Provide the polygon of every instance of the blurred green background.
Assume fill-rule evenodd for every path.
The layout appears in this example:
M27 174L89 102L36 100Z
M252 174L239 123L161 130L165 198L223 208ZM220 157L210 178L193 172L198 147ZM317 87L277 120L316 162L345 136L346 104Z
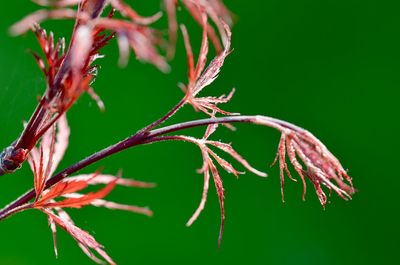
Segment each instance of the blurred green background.
M114 173L123 168L125 176L158 183L158 187L152 190L119 188L108 197L119 202L150 206L156 214L151 218L129 213L88 207L84 209L69 211L79 226L95 235L118 264L349 264L397 264L400 243L398 193L400 182L399 170L398 109L400 70L400 5L398 1L344 0L270 0L226 1L236 16L236 24L233 29L233 52L227 60L219 79L203 93L209 95L219 95L237 87L235 97L224 109L245 114L263 114L287 120L308 129L321 139L349 170L358 192L350 202L341 201L334 193L323 211L310 184L306 202L301 201L302 184L286 181L286 203L281 203L278 168L270 168L280 135L271 129L239 124L236 133L221 128L214 138L234 143L234 147L256 167L270 173L266 180L248 173L238 179L223 173L226 196L226 227L221 250L217 248L219 221L219 208L213 187L205 210L192 228L184 225L199 203L202 189L202 177L194 171L201 166L201 155L196 147L183 143L163 143L135 148L109 158L83 171L89 173L103 165L105 173ZM128 68L120 69L117 65L118 55L115 43L107 47L95 88L106 104L107 112L101 113L87 95L83 96L68 114L72 133L69 149L60 167L65 167L92 153L129 135L162 115L181 98L182 93L176 84L186 80L186 64L181 37L170 74L164 75L151 66L138 63L132 55ZM6 32L11 24L37 7L27 0L3 1L0 24L0 146L4 147L17 137L22 128L22 121L28 119L44 89L44 79L26 49L40 50L31 33L14 39ZM63 264L92 264L67 233L58 232L59 258L54 258L51 234L44 214L29 210L0 223L0 264L10 265ZM26 165L18 173L0 178L0 204L5 205L32 186L32 175ZM199 46L200 30L183 9L179 14L179 21L188 25L195 49ZM128 1L145 16L160 9L160 0ZM73 22L53 21L42 24L46 28L55 31L56 36L69 36ZM186 106L172 122L204 117ZM188 134L200 137L202 130L190 130ZM156 25L165 28L165 18Z

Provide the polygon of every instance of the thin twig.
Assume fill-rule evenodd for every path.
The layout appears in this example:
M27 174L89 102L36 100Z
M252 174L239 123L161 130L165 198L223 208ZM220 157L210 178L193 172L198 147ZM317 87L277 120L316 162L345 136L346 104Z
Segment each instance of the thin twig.
M139 132L142 132L149 131L161 124L163 123L175 114L181 108L186 104L186 97L185 97L177 104L167 113L161 118L144 128Z
M45 190L46 189L57 183L66 177L98 161L132 147L143 144L146 144L162 140L159 136L195 127L200 127L212 124L237 123L253 123L274 128L280 131L284 130L287 128L299 130L304 130L294 125L277 119L269 117L256 115L257 116L232 116L217 118L210 118L180 123L164 127L147 132L142 132L142 130L126 139L95 153L63 170L55 175L46 182ZM0 221L15 213L14 209L32 200L36 196L34 189L31 189L12 203L0 210Z

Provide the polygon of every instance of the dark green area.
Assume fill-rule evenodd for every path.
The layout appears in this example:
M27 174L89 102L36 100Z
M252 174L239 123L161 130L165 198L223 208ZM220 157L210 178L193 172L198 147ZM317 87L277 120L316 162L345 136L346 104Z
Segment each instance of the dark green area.
M226 196L226 227L222 248L218 250L219 209L214 188L210 190L208 204L197 222L189 229L184 224L198 205L202 188L202 177L194 171L201 166L200 152L192 145L181 143L163 143L135 148L109 158L84 171L88 173L102 166L107 173L114 173L123 168L125 176L158 183L158 187L153 190L119 188L109 196L114 201L149 206L156 212L152 218L126 213L93 208L69 211L78 225L95 235L118 264L293 264L300 265L395 264L398 259L399 239L399 222L398 189L400 185L399 171L398 110L400 71L400 6L397 1L317 0L255 0L251 1L225 1L238 17L233 32L233 52L227 60L219 79L203 93L209 95L221 95L236 86L237 92L233 100L225 109L246 114L263 114L284 119L308 129L321 139L349 170L358 192L350 202L343 201L333 194L325 210L321 208L310 184L306 202L301 201L302 184L286 181L286 203L281 203L278 167L270 168L280 135L271 129L241 124L235 133L222 128L213 138L231 142L255 167L267 171L270 176L265 180L247 173L238 180L227 174L223 174ZM186 79L186 65L183 46L180 38L172 73L164 75L151 66L138 63L132 58L128 68L117 68L118 53L115 43L103 51L108 55L101 63L102 67L95 88L106 104L107 111L101 114L88 96L84 95L68 114L72 133L69 149L60 167L65 167L101 148L124 138L162 115L181 98L182 94L175 84ZM8 37L7 29L12 23L37 7L27 1L3 1L0 24L0 147L6 146L15 139L35 107L36 99L44 90L44 79L26 49L39 49L31 33L17 38ZM45 216L39 212L27 211L0 223L0 265L91 264L67 233L59 232L59 260L54 259L51 235ZM18 173L0 178L0 204L5 205L32 186L32 175L26 164ZM179 15L181 22L188 24L193 42L197 49L201 31L182 9ZM44 27L55 31L56 36L68 36L73 22L45 22ZM146 1L131 1L143 14L150 14L159 9L159 0ZM186 107L172 122L184 121L204 116ZM201 130L187 131L187 134L201 136Z

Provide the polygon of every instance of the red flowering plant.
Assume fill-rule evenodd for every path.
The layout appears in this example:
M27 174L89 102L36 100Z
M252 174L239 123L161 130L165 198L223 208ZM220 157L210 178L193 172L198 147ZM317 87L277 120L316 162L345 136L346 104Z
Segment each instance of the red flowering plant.
M56 254L56 226L60 227L72 236L84 252L95 262L102 263L98 256L110 264L115 264L92 235L76 226L66 211L67 208L80 208L89 205L129 211L147 215L153 214L147 208L122 204L105 200L106 196L118 185L130 187L150 188L155 184L142 182L99 172L83 175L74 174L106 157L135 146L164 141L182 141L194 144L199 147L204 162L198 172L204 175L203 193L198 207L187 223L188 227L198 218L206 203L210 179L214 182L219 200L221 215L219 245L221 241L224 225L224 188L219 168L236 176L244 173L233 167L229 160L218 155L216 150L235 160L247 170L264 178L266 174L252 167L230 144L210 139L220 124L232 129L234 123L249 123L275 128L281 135L275 161L279 163L282 194L283 200L285 175L295 181L290 172L287 161L291 164L303 183L303 200L305 195L307 178L313 185L320 203L324 206L328 201L323 186L347 201L355 191L351 179L337 158L311 133L293 124L267 116L248 116L222 110L219 105L229 102L233 95L234 89L228 95L216 96L200 95L218 76L226 58L231 53L231 28L232 20L229 11L220 0L163 0L168 15L169 43L166 57L173 58L178 34L177 7L183 4L202 29L202 40L197 62L195 60L188 33L184 25L180 26L186 51L188 64L188 82L180 85L184 93L183 98L162 117L123 140L99 151L56 173L56 169L68 147L70 130L65 115L83 93L88 93L97 103L100 109L104 110L104 104L91 86L98 71L94 61L101 57L100 50L113 39L117 39L120 52L120 65L126 65L130 49L135 53L137 59L154 65L162 71L168 71L169 67L162 51L163 43L162 34L151 25L161 17L160 11L151 17L142 17L131 7L121 0L33 0L44 8L29 15L11 27L11 34L18 35L31 29L36 35L44 56L33 54L46 79L47 87L30 119L19 137L0 154L0 175L14 173L27 159L33 174L34 188L0 210L0 221L23 210L36 209L46 214L53 234ZM53 33L48 33L37 24L48 19L75 19L70 43L66 49L63 38L55 42ZM207 117L203 119L181 122L163 127L164 122L172 118L186 104L192 105L195 110L203 112ZM180 133L184 130L192 127L205 127L205 134L200 139ZM208 64L209 39L218 53ZM90 185L106 185L96 191L84 192ZM123 18L114 18L115 12L119 12Z

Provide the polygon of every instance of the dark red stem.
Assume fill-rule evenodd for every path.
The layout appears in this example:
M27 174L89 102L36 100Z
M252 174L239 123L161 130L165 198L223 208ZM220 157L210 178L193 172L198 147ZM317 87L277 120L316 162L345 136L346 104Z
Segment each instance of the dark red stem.
M192 121L175 124L150 131L144 131L142 130L131 136L88 157L74 164L53 176L46 183L45 189L57 183L66 177L100 160L129 148L142 144L146 144L163 140L159 136L195 127L206 126L212 124L237 123L252 123L272 127L281 131L285 129L289 129L298 131L303 129L286 122L265 116L227 116L229 117L211 118ZM31 200L36 196L34 189L32 189L4 208L0 212L0 220L4 219L16 212L14 209L29 202Z

